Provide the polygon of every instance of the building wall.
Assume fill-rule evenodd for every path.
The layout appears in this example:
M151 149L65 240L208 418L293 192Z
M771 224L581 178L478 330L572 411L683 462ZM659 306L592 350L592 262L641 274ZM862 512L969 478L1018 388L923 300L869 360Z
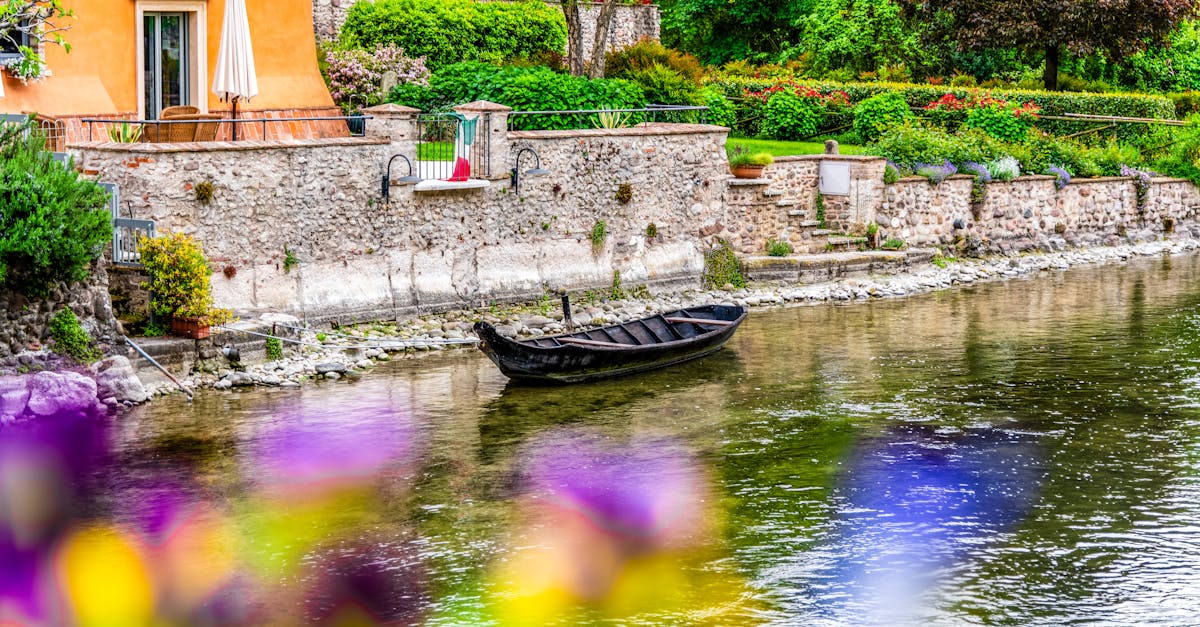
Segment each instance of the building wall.
M1 71L5 96L0 97L0 113L37 113L56 116L85 114L94 116L136 113L140 96L137 87L137 0L65 0L64 5L77 14L64 36L73 48L69 55L60 46L49 46L46 53L52 75L38 82L25 85ZM245 110L326 107L333 105L317 67L311 3L303 0L246 0L255 59L260 95L241 107ZM212 76L215 68L226 0L208 0L205 4L207 41L204 46L206 62L205 76L200 78L201 93L193 93L193 104L215 111L229 107L211 93ZM154 10L170 10L173 0L162 0L153 4Z

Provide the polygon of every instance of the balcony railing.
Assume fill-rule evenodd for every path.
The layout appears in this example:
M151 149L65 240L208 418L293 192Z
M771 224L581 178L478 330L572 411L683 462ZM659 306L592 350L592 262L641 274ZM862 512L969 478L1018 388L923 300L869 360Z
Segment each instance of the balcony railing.
M492 117L487 113L471 119L458 114L422 114L417 117L417 130L416 159L414 163L414 174L424 180L464 181L468 179L487 178L491 174L489 129Z
M199 114L193 116L154 120L134 120L114 118L84 118L80 121L86 128L88 142L107 139L110 129L128 127L141 129L139 142L160 143L220 141L243 139L271 139L292 138L295 134L289 129L275 129L275 133L268 133L275 125L292 125L300 123L316 123L327 126L330 136L364 136L367 122L372 117L363 115L265 118L227 118L213 114Z

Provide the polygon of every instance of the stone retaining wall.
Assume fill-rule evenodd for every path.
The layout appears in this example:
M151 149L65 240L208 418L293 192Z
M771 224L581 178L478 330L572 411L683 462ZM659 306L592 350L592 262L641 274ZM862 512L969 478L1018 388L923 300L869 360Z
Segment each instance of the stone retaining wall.
M607 289L617 273L624 284L695 282L703 265L703 232L716 233L724 210L726 186L712 173L725 171L725 128L703 125L651 125L637 128L505 133L502 114L491 129L492 174L487 188L428 192L393 184L390 204L384 204L379 193L384 165L395 149L411 156L411 112L396 110L381 114L376 131L390 136L303 141L187 144L83 144L73 147L81 168L120 185L136 216L155 220L159 232L183 231L199 238L212 262L214 292L220 305L242 310L274 309L303 315L311 320L356 320L389 318L411 312L542 296L547 289ZM506 175L521 148L533 148L550 176L522 179L518 196ZM215 183L214 197L207 205L195 199L195 186L203 180ZM606 234L596 246L591 232L603 220ZM631 194L627 204L616 197L625 184ZM521 169L532 168L534 160L527 154ZM652 223L658 234L646 235Z
M658 6L651 4L639 5L621 5L616 8L610 28L608 43L609 50L625 47L643 38L659 40L661 20ZM319 42L336 39L352 5L356 0L313 0L314 31ZM602 4L586 2L580 5L583 41L585 49L585 62L590 56L591 47L595 37L596 24ZM556 2L546 2L558 10L560 5Z
M105 352L120 338L107 292L108 284L103 259L94 265L92 277L86 282L69 284L61 283L52 287L44 297L34 297L11 291L0 289L0 313L6 317L0 327L0 372L6 367L6 359L23 352L40 350L48 345L50 318L64 307L69 307L79 319L82 326ZM7 364L16 369L17 364Z

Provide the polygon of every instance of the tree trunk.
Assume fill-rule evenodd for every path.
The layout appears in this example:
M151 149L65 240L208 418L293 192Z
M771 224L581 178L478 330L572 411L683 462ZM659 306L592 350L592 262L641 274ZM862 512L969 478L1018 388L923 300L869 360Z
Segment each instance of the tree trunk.
M584 72L582 31L580 11L578 0L563 0L561 5L567 28L567 67L570 74L577 76L583 76Z
M591 54L591 64L588 72L589 78L604 78L606 64L607 42L617 3L615 0L609 0L603 3L597 20L594 39Z
M1043 76L1044 88L1049 91L1058 91L1058 74L1060 59L1060 50L1058 44L1052 44L1047 46L1046 50L1044 74Z

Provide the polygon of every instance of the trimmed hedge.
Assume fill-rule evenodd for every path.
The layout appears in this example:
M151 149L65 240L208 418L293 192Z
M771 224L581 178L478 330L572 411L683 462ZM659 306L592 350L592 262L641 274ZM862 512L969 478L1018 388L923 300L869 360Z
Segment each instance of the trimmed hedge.
M434 70L464 60L505 61L564 51L566 44L566 26L561 11L538 0L523 0L515 2L476 2L472 0L376 0L355 2L351 7L341 31L341 43L344 47L371 49L393 43L410 56L424 56L428 67Z
M636 109L645 107L643 89L635 83L620 79L590 79L558 73L546 67L497 67L482 63L466 62L449 66L431 76L430 87L439 108L479 100L487 100L511 107L517 111L551 111L585 109ZM516 116L512 120L515 129L564 129L594 126L597 120L580 120L568 115L544 115L540 116ZM632 124L642 121L636 116L632 116L625 122Z
M835 83L824 81L800 81L806 85L824 94L836 91L845 91L854 105L873 96L884 93L899 93L911 107L920 108L950 93L963 100L973 95L990 95L994 98L1020 103L1032 102L1041 108L1041 115L1060 116L1066 113L1169 119L1176 119L1175 103L1168 97L1145 94L1104 94L1038 91L1032 90L998 90L899 83ZM774 85L781 79L729 77L712 82L731 98L740 99L746 90L758 91ZM1069 134L1095 127L1095 123L1073 122L1041 119L1037 124L1038 128L1057 135ZM1125 124L1118 127L1119 136L1124 137L1140 135L1148 131L1148 125ZM831 128L840 121L827 119L825 128Z

